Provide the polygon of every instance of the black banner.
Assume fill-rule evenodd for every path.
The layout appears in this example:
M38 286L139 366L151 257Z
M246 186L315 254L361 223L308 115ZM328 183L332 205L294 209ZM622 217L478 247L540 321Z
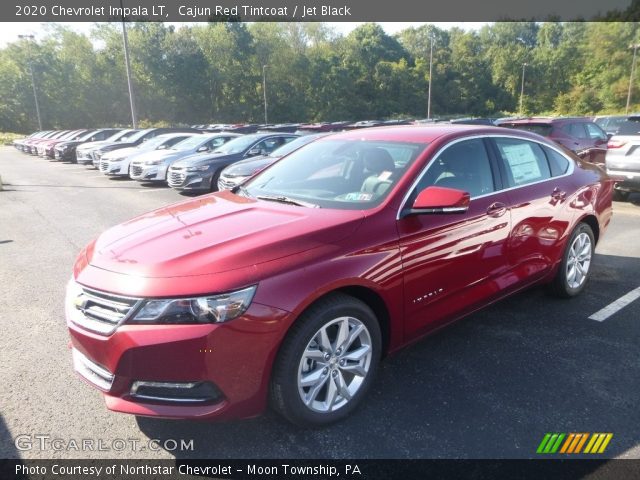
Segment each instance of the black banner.
M334 22L385 21L389 22L420 21L428 22L449 21L547 20L551 19L564 21L601 19L632 20L637 16L631 0L584 0L580 2L551 0L493 0L489 1L465 0L430 1L400 0L390 2L363 0L263 0L248 1L226 0L114 0L10 0L0 2L0 20L4 22L99 22L127 20L134 21L204 22L213 21L313 21Z
M242 480L299 479L333 479L400 480L429 478L538 480L543 479L556 479L569 480L582 478L597 479L623 479L640 478L640 460L545 459L515 460L319 460L75 460L0 460L0 479L5 480L72 480L151 479L164 480L209 478Z

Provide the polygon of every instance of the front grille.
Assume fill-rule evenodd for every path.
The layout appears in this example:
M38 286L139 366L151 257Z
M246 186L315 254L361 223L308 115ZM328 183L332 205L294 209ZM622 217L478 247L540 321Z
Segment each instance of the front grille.
M181 186L184 182L186 178L186 173L185 175L184 171L178 170L170 170L168 177L168 182L169 186L174 187Z
M74 303L68 307L71 311L71 320L78 325L88 330L104 335L109 335L116 329L118 325L127 319L129 315L133 313L143 300L100 292L94 290L81 287L81 292L74 298L69 300Z
M75 371L92 384L105 391L109 391L113 383L114 375L104 368L92 361L76 349L73 347L72 352L73 363Z
M109 161L107 160L101 160L99 166L100 171L104 173L109 171Z
M131 173L131 177L140 177L142 174L143 169L142 166L136 165L131 165L131 169L130 167Z
M229 190L233 188L243 181L245 177L233 177L221 176L218 182L218 190Z

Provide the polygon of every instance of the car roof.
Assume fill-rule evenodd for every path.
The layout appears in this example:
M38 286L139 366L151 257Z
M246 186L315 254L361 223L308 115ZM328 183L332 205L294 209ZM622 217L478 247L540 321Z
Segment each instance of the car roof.
M528 118L521 118L510 120L501 121L498 123L502 124L525 125L529 124L548 125L565 123L572 122L577 122L592 123L592 119L585 117L530 117Z

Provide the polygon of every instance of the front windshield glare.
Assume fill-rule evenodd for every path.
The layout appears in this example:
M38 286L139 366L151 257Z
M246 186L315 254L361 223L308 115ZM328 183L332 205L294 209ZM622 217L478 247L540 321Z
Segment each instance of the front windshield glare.
M180 151L185 150L189 150L197 147L208 139L202 135L197 135L188 138L177 143L170 148L173 150L178 150Z
M328 139L311 143L285 157L255 177L245 185L244 192L252 197L284 197L314 204L324 208L351 209L367 209L379 204L389 193L408 168L424 150L428 144L420 143Z
M243 151L248 147L254 143L260 137L252 135L245 135L232 140L231 140L215 150L215 153L219 153L230 154L239 153Z

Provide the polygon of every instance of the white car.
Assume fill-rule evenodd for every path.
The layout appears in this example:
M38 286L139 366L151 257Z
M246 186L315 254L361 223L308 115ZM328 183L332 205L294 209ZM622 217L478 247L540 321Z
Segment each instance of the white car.
M230 140L240 136L239 134L227 133L215 133L196 135L161 151L149 151L136 156L131 162L130 175L131 178L142 182L166 181L167 176L167 172L171 164L192 154L209 152L214 150Z
M104 154L100 159L99 166L99 170L106 175L113 176L129 176L130 162L139 155L149 152L163 151L184 140L202 134L181 132L182 133L171 133L159 135L134 147L121 148Z
M631 115L618 125L617 133L609 139L605 160L607 175L619 181L615 184L614 199L619 200L626 200L631 192L640 192L640 115Z

